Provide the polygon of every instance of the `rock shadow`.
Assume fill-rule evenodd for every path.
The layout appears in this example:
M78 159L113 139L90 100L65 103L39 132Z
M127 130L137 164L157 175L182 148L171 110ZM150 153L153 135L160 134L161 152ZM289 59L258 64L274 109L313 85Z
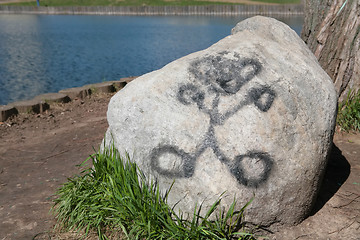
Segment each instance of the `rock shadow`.
M343 155L340 149L333 143L332 149L330 155L329 160L321 187L315 204L310 214L312 216L316 214L335 194L338 190L344 183L350 175L350 170L351 166L347 160Z

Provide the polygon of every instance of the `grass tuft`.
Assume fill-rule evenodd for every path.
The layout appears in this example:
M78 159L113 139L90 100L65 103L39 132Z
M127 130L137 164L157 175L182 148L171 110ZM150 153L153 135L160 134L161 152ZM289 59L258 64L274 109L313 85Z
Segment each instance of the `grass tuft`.
M350 90L348 93L346 100L339 104L337 119L337 123L341 130L345 131L349 131L351 130L356 131L360 131L360 90L356 91Z
M79 175L68 180L57 192L57 198L52 209L56 216L58 227L68 230L88 233L95 231L100 239L110 239L112 233L122 232L123 236L128 239L229 239L255 239L252 233L245 231L244 210L250 204L252 199L239 211L235 211L236 200L227 211L221 211L221 195L204 216L200 216L202 204L195 208L193 215L190 219L184 218L181 213L176 214L173 208L166 203L171 187L166 193L162 194L156 181L149 181L139 169L135 163L131 162L128 154L123 158L115 148L110 147L89 157L82 165L91 159L93 164L93 168L88 168ZM209 218L217 212L216 218Z

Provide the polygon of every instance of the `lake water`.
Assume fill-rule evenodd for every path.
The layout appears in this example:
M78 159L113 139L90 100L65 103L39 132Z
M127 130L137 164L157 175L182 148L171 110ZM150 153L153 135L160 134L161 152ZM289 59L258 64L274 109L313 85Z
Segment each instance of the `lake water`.
M240 21L246 18L241 16L234 17L204 16L107 16L51 15L0 15L0 105L4 105L10 102L29 99L42 93L55 92L65 88L82 86L87 84L119 79L123 77L136 76L158 69L172 61L195 51L204 49L230 34L231 29ZM286 23L300 34L303 22L303 16L277 18Z

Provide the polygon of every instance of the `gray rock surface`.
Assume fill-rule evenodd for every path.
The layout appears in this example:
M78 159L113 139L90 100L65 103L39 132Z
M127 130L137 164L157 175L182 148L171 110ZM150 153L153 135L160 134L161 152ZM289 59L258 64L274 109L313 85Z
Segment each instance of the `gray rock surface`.
M223 203L225 207L231 204L235 195L240 209L255 193L255 198L247 211L247 220L264 225L297 223L306 217L313 206L327 162L327 158L332 142L336 113L337 97L331 80L318 64L317 60L295 32L286 25L274 19L263 17L252 17L241 22L233 29L232 34L205 50L191 54L175 61L158 70L142 76L131 82L111 99L107 113L109 125L106 137L108 145L111 139L120 152L128 152L147 175L158 179L162 190L167 190L175 178L175 182L169 197L169 204L180 203L176 207L192 215L195 204L204 202L204 211L210 205L224 192Z

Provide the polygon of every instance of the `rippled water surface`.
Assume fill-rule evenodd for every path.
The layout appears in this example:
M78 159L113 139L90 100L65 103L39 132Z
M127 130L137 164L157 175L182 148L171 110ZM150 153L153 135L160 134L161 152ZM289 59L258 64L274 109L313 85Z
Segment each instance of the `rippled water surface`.
M204 49L228 35L234 26L246 17L175 16L158 17L136 16L85 16L53 15L0 15L0 105L19 100L29 99L39 94L58 91L65 88L81 86L86 84L118 79L122 77L133 76L138 76L157 69L178 58L193 52ZM301 31L303 17L280 18L297 32Z

